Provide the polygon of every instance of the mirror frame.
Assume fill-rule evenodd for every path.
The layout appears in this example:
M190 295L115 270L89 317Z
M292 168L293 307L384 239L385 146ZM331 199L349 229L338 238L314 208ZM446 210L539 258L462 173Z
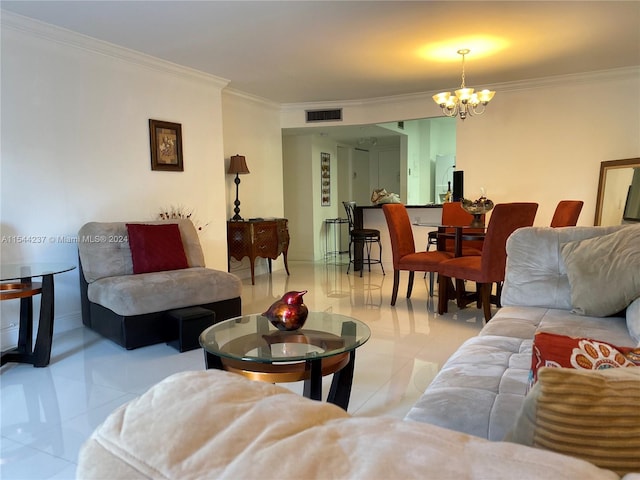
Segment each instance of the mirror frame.
M632 158L630 159L626 159L605 161L601 162L598 186L596 208L595 212L594 225L597 226L601 224L602 206L607 171L611 170L628 167L636 168L640 167L640 158Z

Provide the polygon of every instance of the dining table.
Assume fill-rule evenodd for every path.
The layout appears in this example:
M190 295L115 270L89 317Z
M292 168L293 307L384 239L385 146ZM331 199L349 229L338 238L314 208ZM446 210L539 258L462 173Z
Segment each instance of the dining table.
M454 257L462 257L463 245L464 241L484 241L486 234L486 227L472 227L469 225L443 225L439 224L415 222L413 225L417 226L434 228L438 229L429 233L429 239L435 239L437 245L437 249L442 251L446 250L446 240L454 239Z

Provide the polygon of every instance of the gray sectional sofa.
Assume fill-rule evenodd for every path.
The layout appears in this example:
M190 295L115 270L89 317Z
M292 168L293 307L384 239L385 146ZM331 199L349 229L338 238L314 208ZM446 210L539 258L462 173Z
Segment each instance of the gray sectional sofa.
M637 309L630 309L605 318L572 313L572 291L562 253L562 245L609 234L629 227L638 253L630 260L636 263L620 262L631 272L635 267L640 289L640 225L624 227L579 227L557 228L531 227L517 230L507 241L507 260L506 275L501 298L502 307L483 328L479 335L466 341L447 361L419 400L408 413L406 419L430 423L492 440L502 440L512 427L521 408L528 388L534 336L537 332L551 332L565 336L593 338L621 346L637 346L640 340L638 331L630 331L629 326L640 324Z
M80 281L83 324L128 349L175 340L179 333L178 322L182 314L188 315L195 310L184 311L185 308L198 307L216 322L241 314L241 281L233 274L205 267L204 258L197 231L189 219L143 222L91 222L84 225L79 232ZM189 268L134 274L131 250L128 239L127 223L154 225L177 223Z
M636 367L592 371L564 368L541 368L537 384L527 393L535 332L554 332L560 335L591 337L620 346L638 346L640 337L640 227L612 227L526 228L516 231L507 242L508 261L501 308L477 336L464 343L447 362L404 420L382 417L353 417L334 405L308 400L278 386L246 380L235 374L217 370L179 373L166 379L115 412L90 437L79 452L78 478L331 478L546 479L609 479L640 480L640 409L636 408L640 390L640 370ZM578 450L560 453L553 438L549 449L527 439L527 430L544 408L575 421L563 434L577 441ZM622 303L631 303L617 315L600 317L571 313L578 308L589 309L622 292ZM583 420L594 416L603 421L596 428L609 433L603 445L581 434ZM562 251L578 251L588 270L576 279L574 265L568 271ZM575 287L593 282L604 271L604 283L583 302ZM624 242L608 242L626 228ZM603 239L602 245L588 245L591 239ZM184 392L189 390L189 408L185 408Z

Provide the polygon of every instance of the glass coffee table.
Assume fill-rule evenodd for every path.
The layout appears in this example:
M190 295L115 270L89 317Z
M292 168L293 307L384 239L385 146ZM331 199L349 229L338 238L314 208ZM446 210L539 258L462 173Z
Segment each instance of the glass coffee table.
M293 331L281 331L274 327L267 318L259 314L247 315L226 320L207 328L200 336L199 341L204 350L206 367L225 370L241 374L247 378L273 383L304 381L304 396L316 400L322 400L322 377L334 373L327 401L347 410L351 390L355 361L355 350L369 339L371 333L368 325L351 317L325 312L310 312L303 328Z

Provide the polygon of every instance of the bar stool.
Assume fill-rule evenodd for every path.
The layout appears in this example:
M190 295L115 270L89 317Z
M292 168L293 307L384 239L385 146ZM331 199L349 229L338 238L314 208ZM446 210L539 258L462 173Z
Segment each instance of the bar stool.
M347 218L335 218L325 219L325 261L331 258L335 259L343 253L348 253L348 250L341 250L342 242L342 225L350 223ZM333 231L333 244L334 250L329 250L330 227Z
M369 273L371 270L371 264L380 264L383 275L385 274L382 262L382 247L380 239L380 231L376 229L358 229L354 228L354 223L356 202L351 201L347 202L343 202L348 218L350 234L349 253L349 265L347 271L347 275L350 270L351 264L355 264L355 245L359 244L363 245L366 252L366 259L363 254L362 265L360 272L360 277L362 277L362 273L364 269L364 264L368 265ZM379 247L379 259L371 259L371 247L373 243L377 243ZM352 245L353 247L353 255L352 252Z

